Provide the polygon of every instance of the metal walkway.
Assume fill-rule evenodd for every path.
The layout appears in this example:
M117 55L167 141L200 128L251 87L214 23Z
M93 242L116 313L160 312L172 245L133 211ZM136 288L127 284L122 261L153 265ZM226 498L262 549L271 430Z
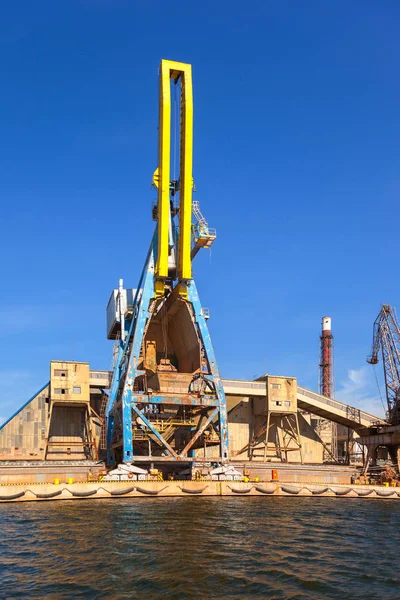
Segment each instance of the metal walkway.
M297 395L298 407L303 410L346 426L356 431L365 427L370 427L378 422L384 424L383 420L362 410L348 405L336 400L321 395L297 385ZM266 382L262 382L241 380L223 379L222 381L226 396L266 396Z
M353 407L339 401L321 395L301 386L297 386L297 395L298 407L303 410L346 426L356 431L360 429L374 425L378 423L385 424L384 420L374 415L372 415L358 408ZM256 396L266 396L266 382L246 380L222 379L222 382L228 403L228 409L232 408L229 398L235 396L243 397ZM95 386L101 384L105 387L107 387L111 373L107 371L91 371L91 386Z

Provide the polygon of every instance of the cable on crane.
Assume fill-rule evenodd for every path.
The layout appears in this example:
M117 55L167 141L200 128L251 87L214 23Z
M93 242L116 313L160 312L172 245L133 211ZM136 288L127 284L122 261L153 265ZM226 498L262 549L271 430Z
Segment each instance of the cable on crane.
M386 409L381 392L377 375L376 370L376 365L373 364L373 370L379 394L383 409L385 415L386 412Z

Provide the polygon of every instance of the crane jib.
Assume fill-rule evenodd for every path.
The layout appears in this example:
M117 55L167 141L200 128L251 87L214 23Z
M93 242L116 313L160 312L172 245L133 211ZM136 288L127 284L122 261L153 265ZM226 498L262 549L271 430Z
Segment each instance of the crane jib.
M164 295L165 283L169 275L169 255L170 249L169 238L171 214L171 79L180 85L181 94L180 99L180 125L179 148L180 164L178 186L180 198L179 207L179 240L178 249L177 272L179 283L179 292L181 296L187 297L187 283L192 277L191 252L192 228L193 152L193 98L191 65L162 59L160 69L159 143L159 162L156 174L156 184L158 188L158 248L155 269L155 293L158 297Z
M371 355L366 360L371 364L377 364L379 360L379 352L381 352L383 365L386 396L388 411L388 420L390 424L395 425L400 424L400 329L394 308L384 303L374 323L373 342Z

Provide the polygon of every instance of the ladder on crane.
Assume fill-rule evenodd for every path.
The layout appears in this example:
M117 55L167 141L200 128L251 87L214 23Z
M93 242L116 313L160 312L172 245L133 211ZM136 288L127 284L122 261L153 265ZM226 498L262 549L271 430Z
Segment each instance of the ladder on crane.
M196 221L192 226L192 235L194 243L191 252L191 258L193 259L201 248L210 248L216 238L216 230L209 228L208 224L200 209L200 205L199 201L193 201L193 214L196 220Z

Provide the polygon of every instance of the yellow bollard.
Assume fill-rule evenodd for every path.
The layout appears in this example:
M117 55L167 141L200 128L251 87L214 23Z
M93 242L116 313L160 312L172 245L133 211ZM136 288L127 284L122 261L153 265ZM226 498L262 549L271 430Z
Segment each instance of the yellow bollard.
M61 484L60 483L60 479L59 478L55 478L54 480L54 484L57 485Z
M67 478L67 484L72 484L74 483L74 479L72 478Z
M382 484L386 487L389 487L389 482L385 482Z

